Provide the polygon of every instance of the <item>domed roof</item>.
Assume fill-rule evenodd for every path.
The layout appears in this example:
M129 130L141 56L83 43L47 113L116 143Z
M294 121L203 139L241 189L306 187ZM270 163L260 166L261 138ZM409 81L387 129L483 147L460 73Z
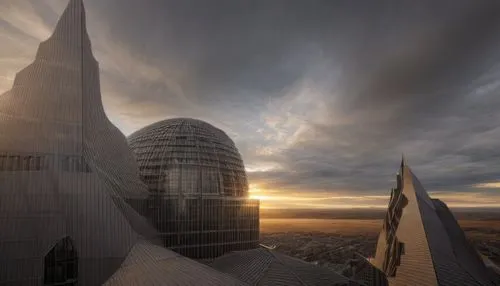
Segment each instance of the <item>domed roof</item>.
M246 196L248 191L248 184L242 159L234 143L225 132L203 121L189 118L177 118L160 121L145 127L129 136L129 143L137 158L142 179L148 185L150 190L173 195L188 195L199 194L233 196Z

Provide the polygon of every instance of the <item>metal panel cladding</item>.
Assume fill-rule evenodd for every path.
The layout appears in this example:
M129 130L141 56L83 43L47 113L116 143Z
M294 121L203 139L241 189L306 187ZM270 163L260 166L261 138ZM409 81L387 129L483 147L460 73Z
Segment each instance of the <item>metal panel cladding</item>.
M186 196L199 194L242 197L248 195L248 183L242 159L233 141L221 130L203 121L187 118L176 118L158 122L148 126L132 134L129 138L129 143L137 158L142 179L149 187L150 191L174 195Z
M137 158L142 180L148 185L152 197L148 211L142 214L148 217L157 228L165 246L191 258L213 258L230 251L252 249L258 247L259 235L259 201L248 199L248 184L242 159L232 140L221 130L203 121L185 118L166 120L150 125L129 136L129 143Z
M124 136L106 117L101 100L98 64L92 54L91 43L86 30L85 11L82 0L70 0L53 33L48 39L40 44L34 61L16 75L12 89L0 95L0 285L101 285L118 269L140 237L155 237L156 231L125 202L125 198L145 198L149 193L139 177L137 164Z

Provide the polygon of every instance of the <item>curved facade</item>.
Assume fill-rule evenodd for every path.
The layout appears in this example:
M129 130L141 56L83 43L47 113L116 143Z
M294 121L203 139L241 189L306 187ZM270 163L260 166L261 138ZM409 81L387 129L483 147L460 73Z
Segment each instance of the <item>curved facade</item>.
M129 137L129 143L138 160L141 178L148 185L152 195L148 212L143 214L149 217L160 233L165 246L191 258L214 258L229 251L250 249L258 247L259 239L259 201L247 199L248 185L242 159L232 140L221 130L200 120L183 118L160 121L136 132Z
M199 120L186 118L176 118L158 122L148 126L130 135L129 142L137 158L142 179L148 186L150 191L164 193L168 195L181 195L188 196L201 194L206 195L235 196L239 197L248 195L248 184L242 159L233 141L221 130L205 122Z
M33 284L56 285L70 279L76 279L80 285L97 285L105 281L120 265L137 239L140 231L147 229L145 221L126 204L122 197L140 198L147 194L146 186L139 179L137 166L121 132L109 122L104 112L101 101L98 65L92 54L90 41L85 29L85 16L82 1L72 0L59 21L52 36L40 45L34 62L17 74L12 89L0 96L0 283L8 281L14 285ZM57 271L71 267L63 261L50 265L46 259L53 250L59 248L72 254L77 262L73 274L57 277Z
M109 120L104 111L101 98L99 75L99 66L92 53L91 43L86 30L85 14L81 0L71 2L58 22L54 32L49 39L41 43L33 63L17 73L12 89L0 96L0 151L14 158L4 160L5 168L19 169L16 164L29 164L23 161L32 160L37 169L60 168L70 170L91 169L98 174L114 195L125 197L145 197L148 191L138 177L137 165L124 136ZM19 159L25 163L16 163Z
M163 285L178 285L180 281L202 280L201 285L239 285L237 281L186 258L178 257L160 262L150 252L172 257L177 254L154 244L157 231L124 201L146 199L149 193L139 177L137 164L124 136L106 117L101 100L98 65L92 54L90 41L85 28L85 13L82 0L71 0L60 19L52 36L40 45L34 62L17 74L12 89L0 96L0 285L16 285L101 285L112 277L112 281L121 281L121 285L133 285L140 278L140 285L157 285L154 281L164 281ZM178 265L189 265L189 271L175 274L177 279L171 279L172 273L165 272L165 268L178 269Z

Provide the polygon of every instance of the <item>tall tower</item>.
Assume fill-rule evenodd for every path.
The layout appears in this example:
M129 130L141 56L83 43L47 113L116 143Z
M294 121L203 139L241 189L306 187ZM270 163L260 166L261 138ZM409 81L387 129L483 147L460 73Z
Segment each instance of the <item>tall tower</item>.
M35 61L17 74L12 89L0 96L0 285L50 285L60 283L71 283L72 279L78 279L78 285L100 285L120 266L139 237L153 237L157 233L125 202L123 198L141 198L147 196L147 188L139 179L137 165L124 136L106 117L101 100L98 64L92 55L91 44L86 30L85 13L82 0L71 0L62 15L52 36L40 44ZM66 253L65 261L57 253Z
M148 195L147 187L139 180L137 164L123 134L106 118L101 101L98 65L92 54L90 41L85 28L85 11L81 0L70 0L51 37L40 45L34 62L17 74L12 90L0 95L0 285L30 286L37 285L106 285L110 286L137 285L243 285L238 280L159 246L156 230L124 200L140 201Z
M86 29L85 11L82 0L71 0L61 17L51 37L40 45L34 62L17 74L12 89L0 97L0 151L46 154L71 157L70 164L79 164L92 166L95 172L103 174L103 178L115 193L125 197L144 197L147 193L146 187L142 184L138 177L137 165L124 136L109 120L104 111L101 98L99 76L99 66L92 53L91 44Z
M485 285L495 285L493 279L476 251L467 241L465 235L450 211L442 201L430 197L403 158L397 180L397 187L392 190L388 208L382 229L379 236L375 257L373 264L387 275L390 285Z

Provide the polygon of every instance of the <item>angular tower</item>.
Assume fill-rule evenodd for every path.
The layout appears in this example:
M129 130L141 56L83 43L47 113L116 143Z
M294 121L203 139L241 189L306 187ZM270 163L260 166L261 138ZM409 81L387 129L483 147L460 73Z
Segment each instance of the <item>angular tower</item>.
M40 45L34 62L17 74L12 89L0 96L0 284L10 282L15 285L44 283L48 284L77 279L80 285L96 285L103 282L118 268L140 236L154 236L155 232L124 202L123 197L145 197L147 189L139 180L136 163L123 135L106 117L101 100L98 65L92 54L90 42L85 27L85 12L81 0L71 0L51 37ZM65 253L69 258L64 261L59 253ZM65 277L56 276L62 271Z
M390 285L451 285L455 286L464 285L495 285L490 274L476 250L467 241L465 235L450 211L442 201L430 198L428 194L406 163L403 157L400 170L397 176L397 187L392 190L387 213L384 222L378 241L375 259L371 262L387 275Z
M109 121L104 111L101 99L98 64L92 54L91 45L86 29L85 11L81 0L71 0L59 21L52 36L40 45L34 62L17 74L12 89L0 96L0 152L14 154L23 153L27 155L19 158L24 164L30 154L41 168L55 167L55 169L81 168L86 169L90 167L93 171L100 174L105 183L114 194L124 197L145 197L148 191L139 179L137 164L127 144L125 136Z
M110 285L156 285L159 280L164 285L174 284L180 281L203 281L203 285L236 285L240 283L208 267L181 257L155 244L156 231L126 203L124 199L139 199L147 197L147 188L139 179L136 162L123 134L106 117L101 100L98 65L92 54L90 41L85 28L85 11L81 0L70 0L52 36L40 45L34 62L17 74L12 89L0 96L0 285L101 285L106 282ZM173 280L168 270L182 269Z

